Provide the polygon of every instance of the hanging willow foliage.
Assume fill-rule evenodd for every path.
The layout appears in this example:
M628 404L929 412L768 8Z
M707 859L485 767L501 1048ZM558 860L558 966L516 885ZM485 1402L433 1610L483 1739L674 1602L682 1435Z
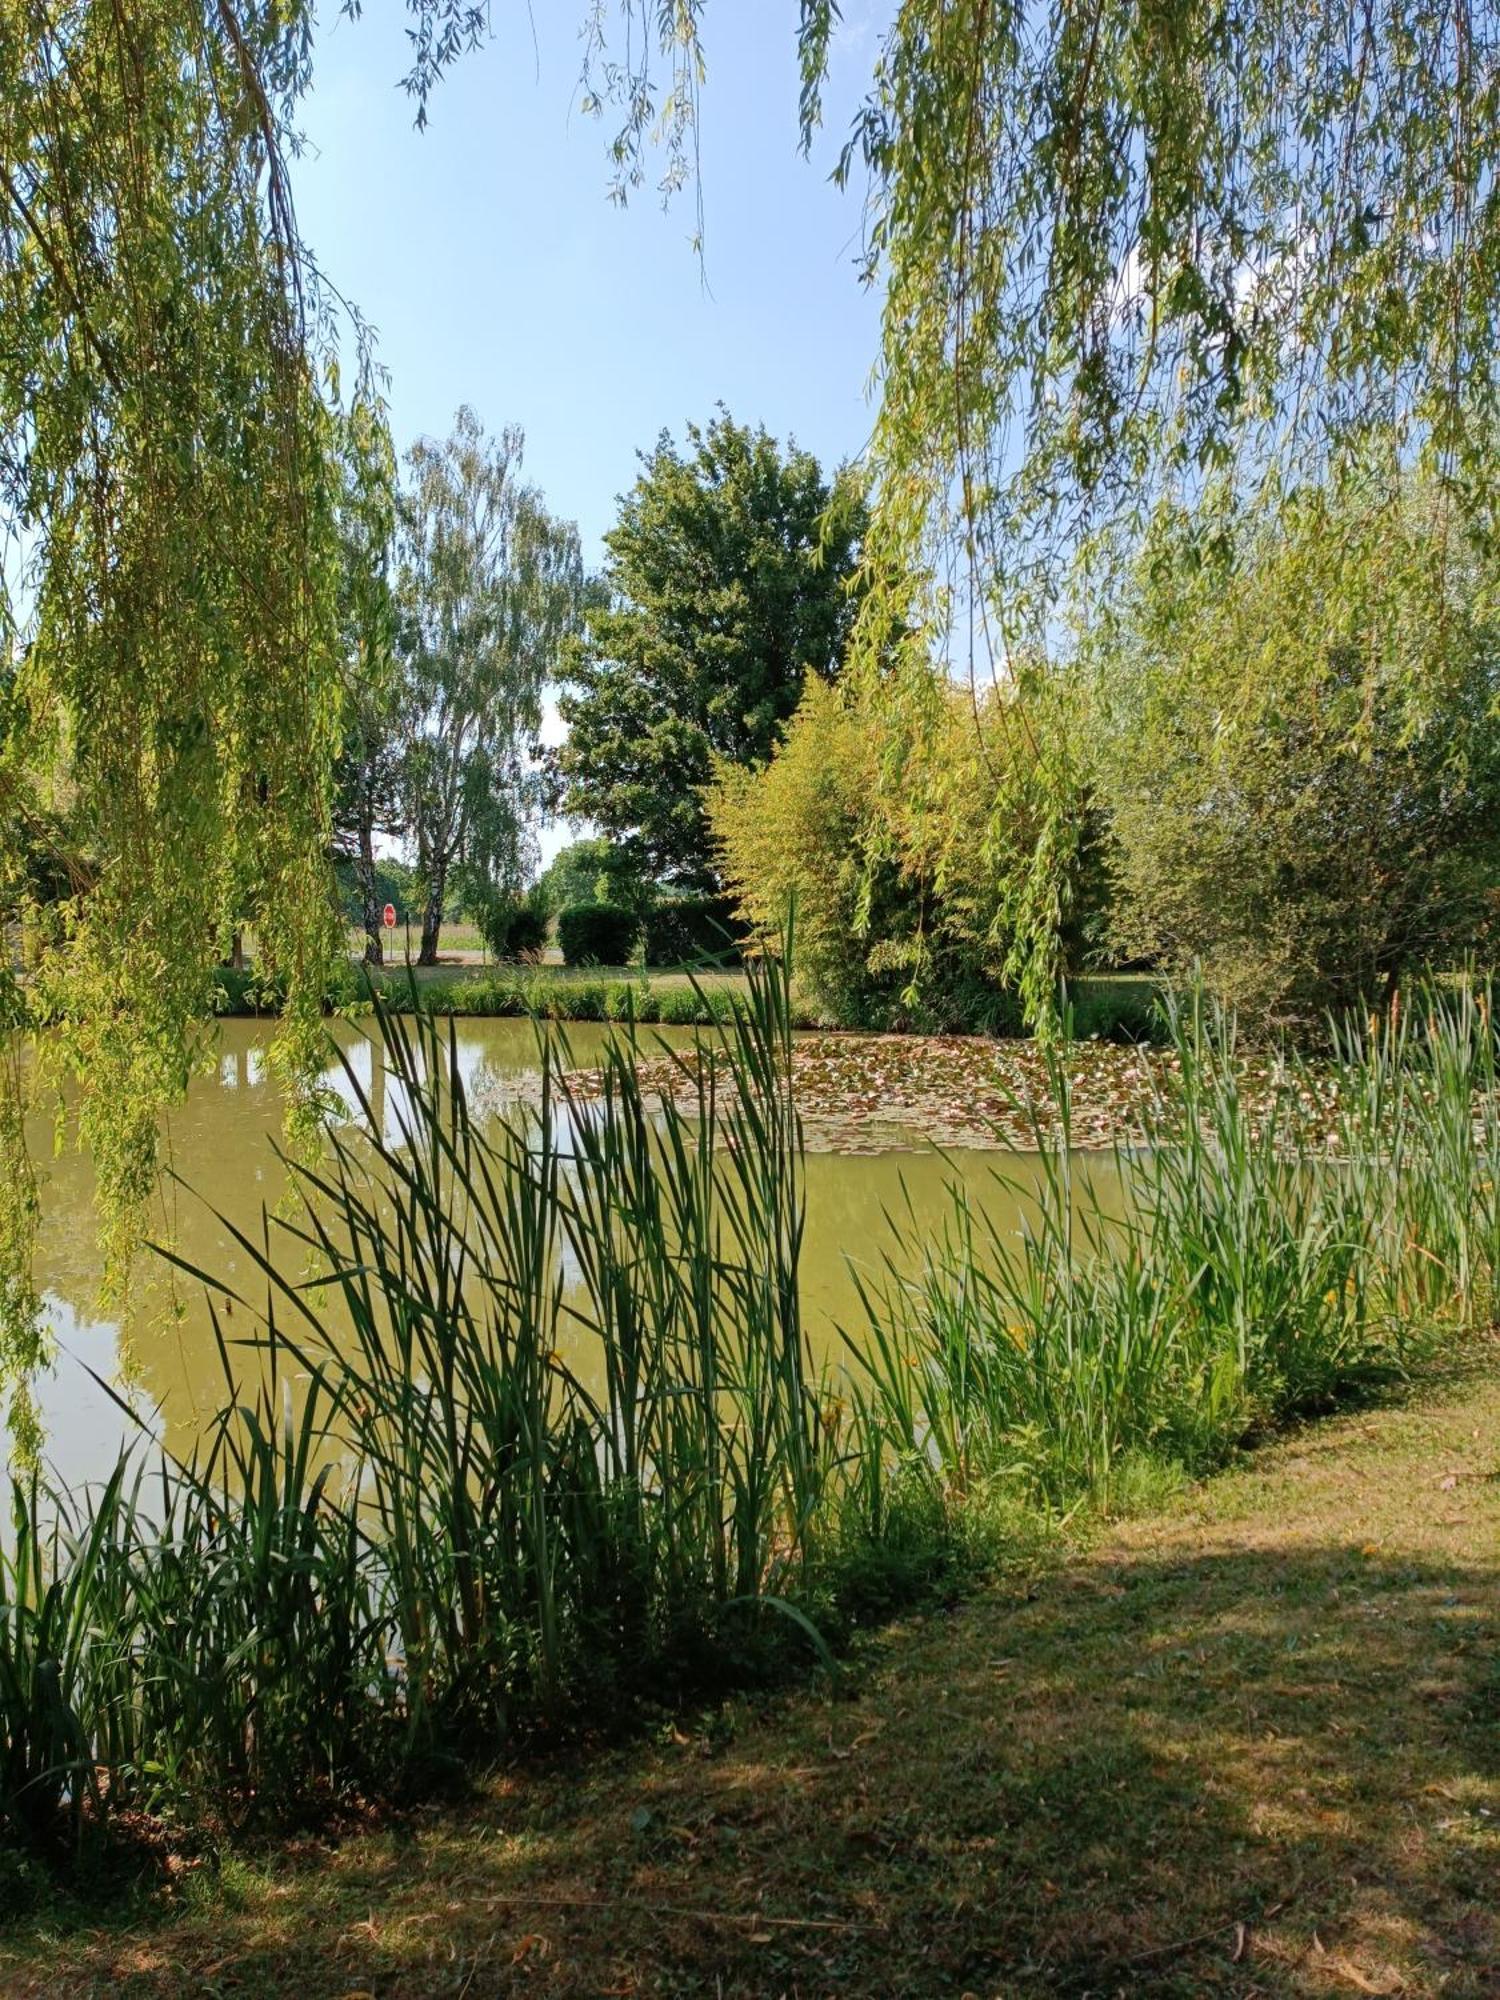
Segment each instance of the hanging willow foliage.
M1391 433L1490 504L1500 250L1500 9L1456 0L1336 0L1319 7L1252 0L892 0L871 83L838 160L836 179L867 187L864 275L884 290L883 353L875 440L883 544L897 575L956 540L978 560L1007 620L1039 589L1043 611L1081 537L1122 514L1142 521L1165 485L1235 468L1252 483L1269 467L1317 474ZM587 11L587 104L622 120L610 146L620 196L643 184L653 141L664 151L663 193L678 188L693 157L709 0L593 0ZM839 0L800 0L801 138L811 147L841 26ZM438 47L437 25L474 14L451 0L407 0ZM443 64L421 71L424 93Z
M1219 0L894 0L871 85L838 171L868 178L867 271L886 296L864 653L888 665L891 632L940 628L952 601L922 581L960 571L979 586L973 630L1037 642L1069 559L1092 532L1145 520L1163 493L1213 474L1227 490L1337 468L1377 434L1459 488L1470 521L1494 512L1495 304L1500 285L1500 20L1464 0L1333 0L1325 7ZM248 914L294 998L283 1050L305 1053L333 919L321 892L329 761L338 735L335 538L308 300L284 168L286 121L309 72L309 7L294 0L0 0L0 518L9 534L0 710L0 828L65 810L85 868L44 922L8 834L0 895L25 921L39 965L23 1006L8 983L5 1018L50 997L68 1013L49 1060L77 1069L116 1270L154 1173L157 1111L184 1082L211 940ZM663 147L665 193L692 179L707 0L593 0L585 7L586 101L621 114L610 149L621 197L643 180L652 143ZM36 1213L19 1141L22 1070L12 1046L0 1068L0 1367L11 1381L36 1351L34 1297L24 1273ZM406 0L419 119L438 75L488 30L484 0ZM838 36L837 0L801 0L802 126L811 140ZM1027 991L1043 990L1052 898L1042 880L1016 893L1017 920L1036 925ZM914 686L885 675L920 724L925 651L914 645ZM1060 840L1073 799L1063 764L1052 789Z
M871 83L839 159L836 178L867 189L864 271L885 296L862 656L873 665L903 621L925 636L911 674L882 684L920 732L932 647L960 635L986 670L1041 653L1081 549L1128 550L1164 498L1189 499L1209 481L1236 508L1383 463L1421 466L1455 494L1458 516L1493 533L1500 242L1500 9L1468 0L1087 0L892 0ZM614 154L635 184L653 131L680 160L696 108L707 0L597 0L595 42L607 13L635 58L605 73L625 119ZM1041 876L1013 891L1020 979L1032 1003L1051 988L1055 895ZM841 23L837 0L801 0L802 130L811 144ZM1042 871L1079 817L1073 760L1036 744L1027 788L1049 791L1054 832L1034 849ZM996 784L996 830L1023 803ZM651 55L668 82L652 91Z
M291 996L279 1057L290 1075L306 1072L335 934L326 886L329 770L338 732L337 581L324 409L312 360L316 339L283 164L284 121L306 77L306 14L273 0L0 0L0 512L10 549L3 609L11 671L0 689L0 828L43 806L63 812L89 867L71 894L42 899L17 865L13 830L4 881L11 1038L20 1014L59 1022L39 1048L40 1074L78 1078L80 1134L95 1159L108 1270L119 1281L156 1176L159 1114L185 1087L214 959L246 920ZM36 1299L27 1271L36 1207L20 1118L27 1071L12 1045L0 1063L0 1368L22 1443L30 1423L25 1381L41 1354ZM11 972L19 956L30 973L23 1000Z

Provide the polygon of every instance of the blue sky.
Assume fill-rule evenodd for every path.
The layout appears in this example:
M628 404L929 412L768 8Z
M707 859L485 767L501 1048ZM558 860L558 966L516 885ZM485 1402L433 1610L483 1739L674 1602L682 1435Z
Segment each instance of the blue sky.
M557 512L578 521L591 565L642 447L725 403L737 418L792 435L830 464L863 448L872 418L867 389L877 344L877 303L857 281L861 201L830 186L828 175L875 55L863 5L848 5L825 128L810 164L797 153L796 0L721 0L707 11L708 67L702 121L705 266L690 247L696 212L690 192L665 213L649 186L623 212L608 200L607 126L576 109L582 0L496 1L494 44L460 62L437 90L425 134L413 130L412 105L396 85L408 62L400 11L388 3L324 27L302 123L310 146L293 175L300 223L327 274L376 327L398 449L420 433L444 433L459 402L469 401L489 428L518 421L527 433L527 468Z

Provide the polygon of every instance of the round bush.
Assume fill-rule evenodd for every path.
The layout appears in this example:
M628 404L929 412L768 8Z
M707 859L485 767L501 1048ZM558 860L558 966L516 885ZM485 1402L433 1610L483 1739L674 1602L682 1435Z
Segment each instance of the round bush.
M564 909L558 917L557 936L565 963L569 965L625 965L631 960L639 935L641 921L635 913L616 904L595 902L575 904Z
M479 914L478 926L491 953L498 959L519 959L539 954L546 945L547 921L544 909L534 895L522 900L497 900L486 905Z

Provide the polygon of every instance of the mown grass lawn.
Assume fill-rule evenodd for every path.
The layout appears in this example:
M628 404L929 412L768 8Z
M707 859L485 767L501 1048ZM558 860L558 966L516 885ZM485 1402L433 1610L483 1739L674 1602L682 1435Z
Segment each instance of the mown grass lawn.
M1491 1995L1500 1990L1500 1358L1431 1383L1406 1403L1345 1416L1295 1433L1150 1517L1113 1525L1085 1547L1064 1538L977 1599L886 1630L858 1658L843 1692L807 1690L764 1709L665 1720L654 1744L579 1756L505 1778L463 1812L429 1812L336 1842L311 1842L186 1876L158 1906L110 1915L67 1909L53 1925L0 1941L0 1990L9 1995L243 1994L268 1996L759 1995Z

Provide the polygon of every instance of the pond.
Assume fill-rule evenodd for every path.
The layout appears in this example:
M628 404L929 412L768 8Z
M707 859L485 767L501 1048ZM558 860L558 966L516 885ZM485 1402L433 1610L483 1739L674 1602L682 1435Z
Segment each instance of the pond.
M183 1452L226 1399L219 1352L203 1291L147 1253L142 1259L124 1320L101 1314L93 1178L88 1160L69 1148L51 1159L50 1127L40 1116L31 1137L43 1174L39 1275L56 1338L59 1364L40 1386L49 1460L68 1485L97 1477L110 1466L131 1422L95 1377L129 1389L135 1404L175 1451ZM1019 1223L1024 1196L1001 1182L1032 1183L1039 1169L1033 1155L965 1147L937 1153L910 1117L881 1123L880 1151L863 1135L858 1152L844 1152L816 1135L806 1160L807 1223L802 1265L803 1302L811 1341L820 1359L845 1353L840 1327L856 1332L862 1317L854 1272L876 1275L892 1239L887 1214L907 1217L907 1236L918 1241L942 1228L949 1182L960 1179L1002 1224ZM264 1030L252 1021L225 1021L217 1026L213 1062L169 1120L166 1157L185 1187L163 1189L156 1228L191 1263L258 1298L253 1270L214 1211L248 1233L259 1232L262 1210L275 1210L287 1187L276 1149L282 1114L280 1094L266 1067ZM459 1064L472 1102L492 1115L535 1094L539 1074L536 1035L526 1020L464 1020L455 1024ZM338 1030L365 1085L380 1081L370 1044L357 1028ZM578 1064L596 1061L608 1029L576 1025L566 1033ZM376 1093L389 1131L396 1117L389 1093ZM349 1095L341 1069L334 1065L327 1081ZM225 1321L230 1336L252 1329Z

